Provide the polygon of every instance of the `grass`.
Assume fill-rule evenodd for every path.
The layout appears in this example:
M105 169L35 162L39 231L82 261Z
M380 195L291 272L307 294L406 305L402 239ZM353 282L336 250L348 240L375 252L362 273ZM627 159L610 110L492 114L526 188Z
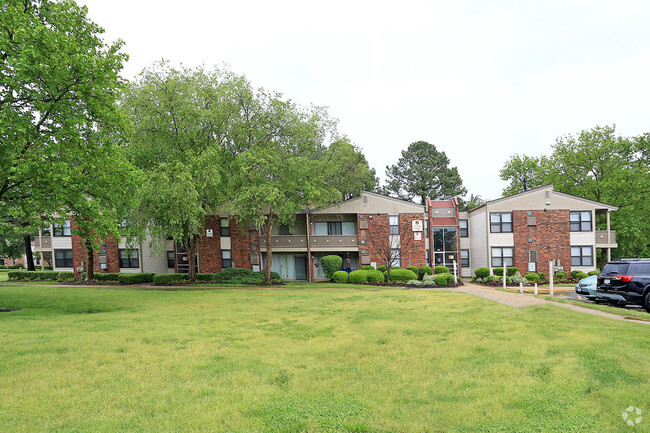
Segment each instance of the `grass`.
M9 269L0 269L0 281L7 281L8 279L8 275Z
M5 432L280 432L592 432L629 431L620 414L629 405L639 406L646 414L650 384L649 334L647 326L582 314L553 305L516 309L460 293L385 289L207 290L179 291L136 290L75 286L50 287L7 282L0 284L0 308L23 308L19 311L0 314L0 424ZM634 431L650 431L650 423L645 419Z
M581 307L588 308L618 315L642 319L650 321L650 313L649 313L642 309L636 310L602 304L591 303L570 299L546 296L540 295L541 297L556 302L573 304Z

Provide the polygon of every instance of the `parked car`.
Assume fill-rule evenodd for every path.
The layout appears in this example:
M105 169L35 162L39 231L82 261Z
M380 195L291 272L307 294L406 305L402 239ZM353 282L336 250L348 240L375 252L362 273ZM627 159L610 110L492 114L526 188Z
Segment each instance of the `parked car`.
M598 276L597 281L597 288L596 295L606 294L611 295L619 295L623 297L627 303L631 303L641 305L650 313L650 259L646 258L639 258L637 259L619 259L608 262Z
M614 294L608 294L604 293L596 294L597 286L597 275L592 275L580 280L576 285L575 288L576 293L582 295L587 299L597 303L604 303L604 302L622 305L626 304L626 300L622 296Z

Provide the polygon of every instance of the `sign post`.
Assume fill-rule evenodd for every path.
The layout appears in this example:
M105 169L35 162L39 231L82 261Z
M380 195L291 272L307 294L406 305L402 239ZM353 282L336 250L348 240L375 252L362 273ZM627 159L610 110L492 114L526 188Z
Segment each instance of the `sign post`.
M553 284L554 276L554 263L553 261L549 261L549 285L550 283L549 290L550 296L554 296L554 288Z

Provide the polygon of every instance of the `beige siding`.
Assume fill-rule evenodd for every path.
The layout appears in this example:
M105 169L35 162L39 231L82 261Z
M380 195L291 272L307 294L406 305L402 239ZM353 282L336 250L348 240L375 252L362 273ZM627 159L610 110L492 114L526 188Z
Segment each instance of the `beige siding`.
M587 246L595 244L595 232L570 232L570 246Z
M71 237L54 237L53 235L52 240L52 248L53 250L60 249L72 249L72 241Z
M397 215L403 213L424 213L424 206L409 202L372 193L364 192L360 197L346 201L340 203L326 208L315 210L314 214L314 218L320 214L336 214L340 213L359 214L366 214L377 213L393 215Z
M468 220L468 222L470 237L466 239L470 239L470 267L472 275L477 268L484 267L488 267L487 237L486 230L486 223L487 225L485 209L483 209L472 213Z
M498 246L513 247L514 245L514 237L513 233L490 233L488 238L489 240L489 247L500 247Z

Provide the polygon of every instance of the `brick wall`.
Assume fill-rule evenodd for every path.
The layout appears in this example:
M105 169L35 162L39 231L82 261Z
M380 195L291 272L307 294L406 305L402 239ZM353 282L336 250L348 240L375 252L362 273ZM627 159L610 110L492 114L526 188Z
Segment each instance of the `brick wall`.
M418 267L426 265L426 246L425 242L424 231L418 232L420 235L420 240L415 240L415 233L412 229L412 221L417 220L422 221L422 226L424 229L424 214L413 213L409 214L399 214L401 247L401 262L403 268L410 265Z
M95 273L117 273L120 271L119 262L119 253L118 242L113 236L109 236L103 243L95 247L94 256L94 264L93 269ZM71 228L73 232L71 240L72 244L74 273L76 278L81 277L77 270L80 266L82 261L87 268L87 257L84 238L73 233L76 227L74 220L71 220ZM107 270L100 269L99 254L106 254L107 258Z
M359 250L360 258L363 251L370 254L370 262L376 262L377 266L386 265L386 259L378 251L384 249L388 242L389 228L389 219L388 214L364 214L358 216L357 227L359 227L361 221L367 221L368 225L368 229L362 229L358 230L359 236Z
M219 217L213 217L207 217L201 239L200 238L198 246L199 264L199 269L201 273L216 273L222 270L222 262L220 236L220 224ZM212 229L213 231L213 237L209 238L205 236L205 230Z
M532 211L532 215L536 217L536 225L528 225L528 211L513 211L514 259L515 266L519 268L522 274L526 274L528 267L528 252L532 250L538 251L537 272L543 272L548 274L548 262L559 258L566 273L570 272L571 259L570 254L570 227L568 210L549 210L547 211Z
M232 248L231 253L234 267L252 269L251 258L251 253L255 250L260 257L260 244L259 233L256 229L250 230L247 225L243 227L235 220L231 218L230 223L231 245Z

